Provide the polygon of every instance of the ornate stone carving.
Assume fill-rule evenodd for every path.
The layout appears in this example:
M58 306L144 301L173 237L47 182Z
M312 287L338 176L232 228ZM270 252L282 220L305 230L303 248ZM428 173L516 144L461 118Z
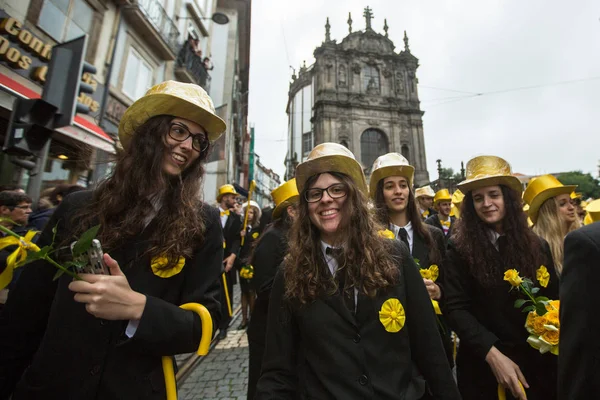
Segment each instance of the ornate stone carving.
M341 87L346 87L347 85L347 72L346 68L347 68L345 64L341 64L338 69L338 85Z
M358 63L354 63L352 66L352 70L354 73L355 74L360 74L361 70L361 68L359 64Z
M405 83L403 73L402 71L396 71L395 79L396 93L400 94L405 92Z
M382 74L385 78L389 78L392 74L392 73L388 68L384 68L382 72Z

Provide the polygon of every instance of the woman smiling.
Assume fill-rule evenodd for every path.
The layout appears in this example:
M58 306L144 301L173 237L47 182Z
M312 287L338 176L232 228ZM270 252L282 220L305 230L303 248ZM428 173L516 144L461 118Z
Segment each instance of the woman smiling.
M291 229L289 253L273 284L269 314L266 349L256 399L291 399L295 398L344 399L455 399L459 398L441 342L427 291L406 246L397 241L382 238L378 233L381 228L374 220L367 203L367 186L361 167L347 148L338 144L326 143L314 147L306 161L297 166L296 177L300 200L298 216Z

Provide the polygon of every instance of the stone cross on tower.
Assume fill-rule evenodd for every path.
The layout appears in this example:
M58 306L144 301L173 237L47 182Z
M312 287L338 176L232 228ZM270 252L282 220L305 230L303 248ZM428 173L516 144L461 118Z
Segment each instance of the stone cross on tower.
M404 48L406 52L410 52L409 45L409 39L408 39L406 31L404 31Z
M330 32L330 27L331 27L329 22L329 18L327 16L327 19L325 27L326 28L325 39L326 42L330 42L331 41Z
M352 24L353 22L351 17L351 13L349 11L348 23L349 29L349 33L352 33Z
M364 11L363 17L364 16L366 20L366 29L368 30L372 30L371 24L371 20L374 16L369 6L367 6Z

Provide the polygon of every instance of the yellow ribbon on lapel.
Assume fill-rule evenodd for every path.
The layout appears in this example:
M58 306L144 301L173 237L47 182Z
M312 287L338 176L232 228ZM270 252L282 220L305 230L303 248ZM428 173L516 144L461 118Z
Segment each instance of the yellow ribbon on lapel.
M168 263L167 257L163 256L158 257L154 257L151 261L151 267L154 274L159 277L163 278L167 278L171 277L180 273L185 264L185 257L179 257L177 264L172 267L167 269L163 269Z
M39 252L40 248L35 244L31 242L37 231L28 231L25 237L18 237L10 236L0 239L0 250L10 246L16 245L18 247L7 257L5 270L0 275L0 290L6 287L12 280L14 268L20 267L25 261L27 257L27 251Z

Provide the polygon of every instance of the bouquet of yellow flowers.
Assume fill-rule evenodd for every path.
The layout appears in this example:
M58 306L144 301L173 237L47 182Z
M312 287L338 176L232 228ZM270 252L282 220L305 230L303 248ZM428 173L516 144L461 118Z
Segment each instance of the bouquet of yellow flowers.
M253 278L254 273L254 269L252 265L244 265L240 270L239 274L241 278L247 279L249 280Z
M527 341L531 346L543 354L549 352L558 356L558 349L560 329L559 314L560 300L551 300L543 296L533 296L541 290L534 286L532 281L527 278L521 278L517 270L512 269L506 271L504 275L504 280L510 283L512 287L511 290L515 289L526 295L528 299L517 299L514 304L517 309L527 305L521 310L527 313L525 327L529 334ZM542 287L547 287L550 276L545 266L542 265L536 272L536 278Z

